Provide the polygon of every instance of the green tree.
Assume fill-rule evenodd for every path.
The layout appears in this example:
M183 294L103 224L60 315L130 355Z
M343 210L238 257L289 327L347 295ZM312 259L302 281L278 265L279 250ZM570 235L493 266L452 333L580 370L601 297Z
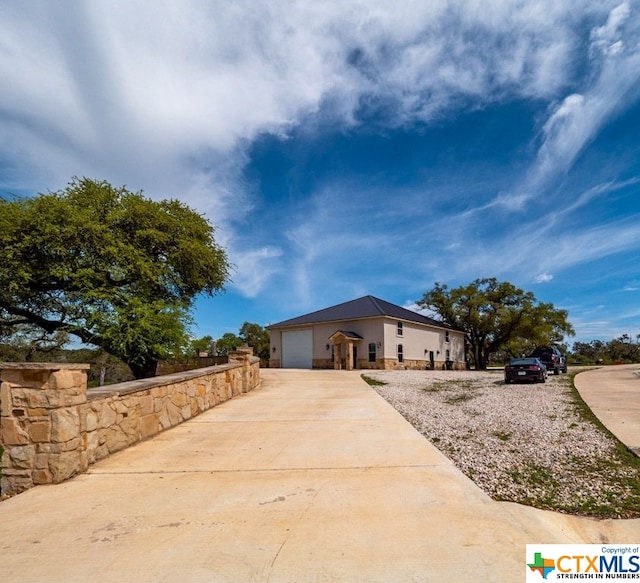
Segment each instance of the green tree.
M575 342L572 347L571 355L573 363L584 364L594 364L600 362L604 362L606 355L607 345L601 340L594 340L590 342Z
M269 359L270 343L270 333L260 325L255 323L244 322L239 331L239 336L243 343L254 348L254 354L261 359Z
M640 361L640 334L634 338L628 334L624 334L619 337L609 342L607 346L607 352L612 361L622 361L630 363L634 363Z
M190 349L189 351L191 356L197 356L201 353L210 353L214 340L212 336L208 335L197 339L192 339L190 345Z
M218 356L228 356L228 354L236 349L244 343L239 337L232 333L225 333L221 338L216 341L216 348Z
M222 290L230 272L225 250L215 243L213 228L204 217L177 200L152 201L137 193L85 178L75 178L64 190L22 199L0 199L0 326L5 330L27 324L36 326L48 334L64 333L75 336L88 345L98 346L127 363L137 379L153 375L158 361L186 345L186 329L191 322L190 311L194 298L200 294L212 295Z
M477 369L485 369L492 354L503 351L514 356L529 352L533 347L561 342L565 334L572 335L574 331L567 319L568 313L564 310L559 310L549 303L538 303L534 295L517 288L508 282L498 282L495 278L475 279L472 283L453 289L436 282L434 288L424 294L418 305L438 315L442 321L466 333L468 355Z
M70 339L65 332L59 331L53 334L48 334L38 327L27 325L21 325L14 328L5 326L4 330L0 329L0 361L41 361L49 355L57 354Z

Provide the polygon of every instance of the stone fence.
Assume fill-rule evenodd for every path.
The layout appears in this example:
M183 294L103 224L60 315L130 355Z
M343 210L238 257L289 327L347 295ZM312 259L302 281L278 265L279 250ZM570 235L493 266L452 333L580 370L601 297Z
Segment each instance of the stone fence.
M2 495L12 495L41 484L58 483L86 470L98 460L189 419L218 404L259 386L259 359L252 356L252 349L241 349L231 355L228 364L194 370L87 390L87 371L90 365L57 363L0 363L0 443L4 449L1 462L2 475L0 487Z

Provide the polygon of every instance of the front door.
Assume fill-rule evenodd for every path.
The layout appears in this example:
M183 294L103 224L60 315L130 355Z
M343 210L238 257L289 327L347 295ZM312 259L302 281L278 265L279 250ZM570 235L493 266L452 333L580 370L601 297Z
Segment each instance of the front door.
M354 370L358 368L357 365L357 347L355 344L353 347L353 368Z
M434 352L433 351L429 351L429 355L430 367L431 370L434 370L435 368Z

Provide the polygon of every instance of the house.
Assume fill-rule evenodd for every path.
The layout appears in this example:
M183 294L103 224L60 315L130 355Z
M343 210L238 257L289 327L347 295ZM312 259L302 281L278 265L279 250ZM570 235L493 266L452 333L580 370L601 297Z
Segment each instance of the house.
M270 334L270 368L328 368L352 370L357 369L419 369L466 368L465 358L464 333L433 319L369 295L268 326Z

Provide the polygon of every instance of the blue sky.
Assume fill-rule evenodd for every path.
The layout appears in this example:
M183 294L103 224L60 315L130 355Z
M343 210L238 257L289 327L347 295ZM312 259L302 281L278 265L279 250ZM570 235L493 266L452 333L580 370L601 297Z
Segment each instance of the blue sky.
M628 1L556 0L471 0L392 3L374 0L330 2L178 1L33 0L0 3L0 193L26 195L63 188L73 176L85 176L144 191L149 198L179 198L209 218L236 269L225 294L197 301L195 335L235 333L245 320L265 325L369 294L409 307L438 281L454 287L485 276L509 281L568 312L580 341L640 333L640 3Z

